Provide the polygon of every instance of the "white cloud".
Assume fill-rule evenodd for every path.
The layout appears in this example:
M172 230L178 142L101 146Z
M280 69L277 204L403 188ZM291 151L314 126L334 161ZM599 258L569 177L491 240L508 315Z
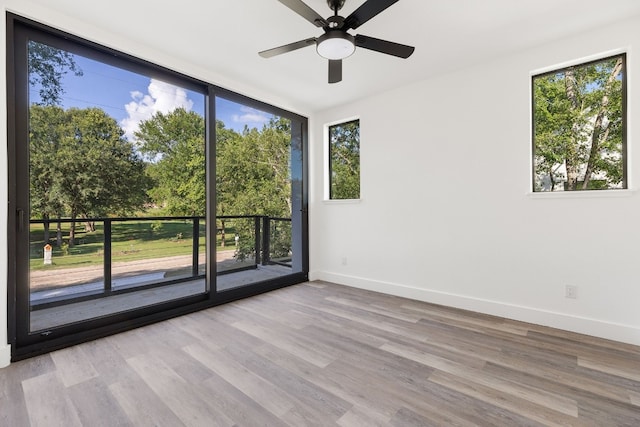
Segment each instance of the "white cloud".
M149 94L144 94L139 91L133 91L130 93L132 100L124 106L129 117L123 119L120 124L129 140L134 140L134 132L138 130L141 121L150 119L153 115L159 112L166 114L180 107L184 108L189 112L193 106L193 101L189 99L186 90L177 86L157 80L151 79L147 90Z
M270 116L261 111L248 107L244 106L239 109L244 114L235 114L232 116L232 120L237 123L247 124L250 127L255 127L256 124L262 124L268 122L270 118Z

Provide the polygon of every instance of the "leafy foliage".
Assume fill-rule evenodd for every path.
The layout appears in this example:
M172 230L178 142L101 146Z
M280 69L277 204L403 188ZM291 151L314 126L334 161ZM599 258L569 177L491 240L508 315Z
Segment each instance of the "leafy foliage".
M280 118L272 118L261 130L245 127L242 133L226 128L223 122L216 121L216 215L221 216L258 215L289 218L291 213L290 150L290 121ZM148 120L141 123L139 131L135 134L140 151L146 155L149 161L148 172L155 184L149 194L156 204L165 206L167 211L176 215L204 215L206 208L205 120L197 114L180 108L166 114L158 113ZM254 254L255 229L253 220L234 220L235 232L242 236L239 242L238 257L243 259ZM291 244L290 232L285 227L278 230L277 256L289 252ZM221 220L219 226L225 242L225 221Z
M618 188L623 185L624 174L623 135L624 126L623 97L623 56L612 58L534 77L533 84L534 110L534 143L535 191L555 191L559 183L564 183L564 190L577 190L607 188Z
M69 214L72 218L102 216L109 214L125 214L142 207L146 200L145 192L150 184L144 173L144 164L130 143L124 139L122 130L114 119L98 108L79 109L73 108L65 111L58 107L33 105L30 110L30 180L32 217Z
M151 162L148 168L148 173L155 183L154 187L150 192L151 197L158 205L165 205L169 213L175 215L191 215L204 216L206 209L206 199L205 126L205 122L203 117L194 112L187 111L183 108L179 108L169 113L156 113L152 118L141 123L139 129L135 134L139 150L148 157Z
M77 76L82 76L83 72L77 65L71 53L48 45L32 41L28 42L28 57L29 83L31 87L39 87L40 105L59 105L64 91L61 81L63 77L67 72L71 71Z
M291 188L289 168L290 162L290 125L288 120L272 118L261 130L245 128L243 132L223 141L217 141L216 165L217 196L221 207L224 211L218 214L235 215L266 215L274 217L289 217L291 213Z
M290 145L291 133L289 120L281 118L273 118L260 129L245 127L242 134L218 128L218 139L216 145L216 157L217 209L219 215L260 215L289 218L291 214ZM254 243L255 233L252 221L238 221L236 229L242 236L238 250L239 260L254 255ZM278 235L278 250L273 256L285 256L291 248L291 237L284 227ZM272 233L272 243L276 237Z
M352 121L329 127L330 185L330 199L356 199L360 198L360 131L359 120Z

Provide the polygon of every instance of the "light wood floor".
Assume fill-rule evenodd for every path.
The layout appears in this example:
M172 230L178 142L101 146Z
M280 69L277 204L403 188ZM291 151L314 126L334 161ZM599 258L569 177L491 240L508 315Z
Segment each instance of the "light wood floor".
M528 426L551 425L599 426L640 426L640 348L590 337L320 282L298 285L15 363L0 371L0 426L233 426L428 426L473 425Z

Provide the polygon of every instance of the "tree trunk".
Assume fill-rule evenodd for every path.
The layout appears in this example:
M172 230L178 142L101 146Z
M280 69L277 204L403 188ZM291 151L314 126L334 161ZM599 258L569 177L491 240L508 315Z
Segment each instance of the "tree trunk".
M603 125L605 116L607 118L609 103L609 96L611 92L613 84L618 75L622 70L622 60L620 57L616 63L610 75L609 75L601 102L601 106L596 117L591 138L591 146L582 189L587 189L590 180L594 170L595 163L600 153L600 145L602 133L604 129L604 135L603 142L608 136L608 128Z
M49 218L50 218L49 214L44 214L43 217L44 221L43 225L44 229L44 243L47 244L49 243L50 235L50 227Z
M56 233L56 241L57 247L61 247L62 243L62 228L61 223L58 219Z
M76 213L72 211L70 227L69 240L69 247L71 247L75 245L75 241L76 217Z
M221 247L225 247L225 221L223 220L221 220Z
M567 190L571 191L576 190L577 186L579 170L579 162L577 156L577 146L579 142L579 131L580 131L578 123L574 122L571 136L566 152L565 164L567 177ZM568 68L565 73L565 88L567 97L571 103L572 109L574 111L579 111L579 105L576 92L577 84L574 72L572 68Z

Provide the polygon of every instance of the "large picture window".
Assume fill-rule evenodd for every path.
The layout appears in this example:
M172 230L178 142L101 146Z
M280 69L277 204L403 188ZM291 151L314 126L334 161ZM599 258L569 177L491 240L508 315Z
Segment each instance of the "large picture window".
M357 119L328 126L329 164L329 199L360 199L360 121Z
M532 76L533 150L533 191L538 192L627 189L626 126L626 54L621 54Z

